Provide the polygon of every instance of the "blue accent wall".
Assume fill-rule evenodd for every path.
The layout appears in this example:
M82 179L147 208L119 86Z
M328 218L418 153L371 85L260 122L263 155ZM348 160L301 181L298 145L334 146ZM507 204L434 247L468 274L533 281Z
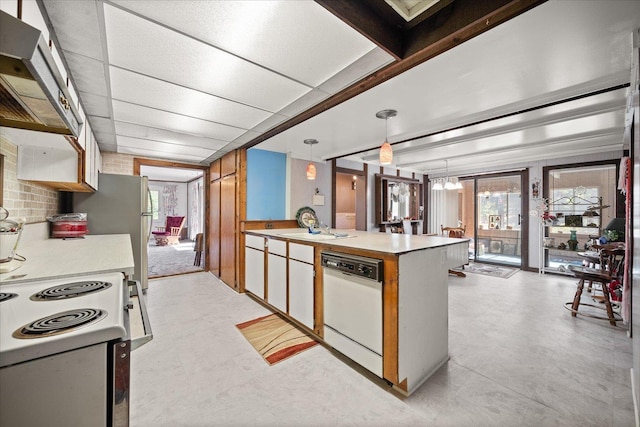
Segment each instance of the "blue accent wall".
M278 220L286 218L285 210L286 198L286 154L251 148L247 152L247 220L266 219Z

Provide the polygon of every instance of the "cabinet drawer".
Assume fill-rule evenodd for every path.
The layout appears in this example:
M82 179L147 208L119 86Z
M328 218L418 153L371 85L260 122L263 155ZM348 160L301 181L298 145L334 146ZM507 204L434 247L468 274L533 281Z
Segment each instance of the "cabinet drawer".
M263 237L261 237L250 235L246 235L245 238L245 246L257 249L263 251L265 246Z
M272 239L268 239L268 243L269 251L270 254L275 254L279 255L284 256L286 257L287 243L284 241Z
M314 264L314 248L313 246L294 243L289 243L289 258L305 262L310 264Z

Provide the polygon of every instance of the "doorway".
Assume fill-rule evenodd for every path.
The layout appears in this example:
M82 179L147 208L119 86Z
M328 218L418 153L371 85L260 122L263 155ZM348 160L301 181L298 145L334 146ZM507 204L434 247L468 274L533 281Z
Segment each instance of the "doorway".
M472 237L473 243L470 253L470 259L474 261L520 267L526 267L527 262L528 234L528 218L522 213L528 210L528 198L523 196L523 188L527 188L527 171L522 171L471 177L461 179L463 186L460 215L467 226L467 237Z
M141 159L136 159L134 166L136 174L148 177L148 184L152 222L149 232L147 273L149 278L154 278L203 271L207 263L204 247L205 223L205 189L207 178L207 170L201 167ZM168 218L185 218L176 230L177 237L163 239L160 235L153 235L154 231L167 231Z
M335 168L333 191L334 196L332 218L333 227L337 229L346 229L366 231L367 227L366 192L367 186L367 182L366 163L364 171L344 168Z

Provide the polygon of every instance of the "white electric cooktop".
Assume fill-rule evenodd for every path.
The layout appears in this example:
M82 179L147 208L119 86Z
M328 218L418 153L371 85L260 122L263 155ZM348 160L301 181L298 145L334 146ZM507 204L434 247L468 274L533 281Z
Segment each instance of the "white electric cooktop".
M120 272L69 277L58 279L0 285L0 367L3 367L95 344L125 337L127 333L124 320L125 290L124 277ZM77 292L78 296L64 297Z

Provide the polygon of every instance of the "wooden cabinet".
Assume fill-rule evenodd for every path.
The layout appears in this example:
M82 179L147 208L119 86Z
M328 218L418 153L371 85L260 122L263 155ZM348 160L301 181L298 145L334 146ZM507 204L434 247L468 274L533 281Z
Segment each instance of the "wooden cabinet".
M29 25L41 31L43 40L49 44L52 62L46 61L51 71L51 81L46 84L51 87L55 79L62 89L58 95L69 99L73 110L77 109L79 121L83 122L77 139L47 132L31 132L20 135L15 143L19 146L17 164L17 178L38 183L55 190L83 192L90 192L98 189L97 177L101 163L101 154L94 136L85 118L81 107L78 103L78 96L72 84L57 47L51 37L44 17L36 1L10 1L2 1L1 9L11 15L17 17Z
M210 179L211 181L215 181L221 178L221 161L222 160L218 159L211 163L210 168Z
M233 151L226 154L222 157L221 164L221 176L224 177L236 173L236 151Z
M230 175L221 179L220 196L221 201L220 212L220 279L228 285L237 290L236 273L236 175Z
M210 213L209 214L209 238L207 239L209 248L208 254L209 260L209 269L215 276L220 277L220 224L221 202L221 181L217 180L210 183L209 192Z
M18 147L17 168L17 178L21 180L32 181L56 190L82 192L89 192L98 190L98 173L101 167L101 161L102 157L97 142L89 124L85 122L77 142L71 142L67 137L68 143L64 143L64 137L57 135L53 136L45 133L30 133L31 140L23 140ZM53 137L56 143L60 140L63 144L51 144Z
M210 166L210 204L208 244L209 248L209 270L217 276L226 284L238 292L239 288L238 278L240 266L238 261L241 257L238 230L240 217L243 213L240 207L241 195L240 187L242 181L237 173L236 160L236 152L232 152L213 162Z

